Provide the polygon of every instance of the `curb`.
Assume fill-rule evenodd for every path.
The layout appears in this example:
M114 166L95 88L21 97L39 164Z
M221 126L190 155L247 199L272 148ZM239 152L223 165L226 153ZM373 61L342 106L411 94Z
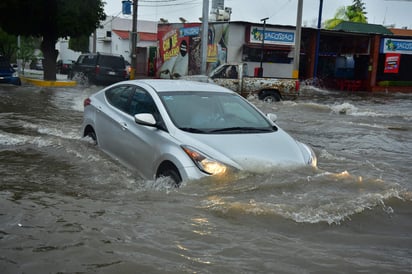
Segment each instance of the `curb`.
M24 82L26 82L37 86L46 87L61 87L76 86L77 82L75 81L63 80L49 81L37 79L29 78L20 76L20 79Z

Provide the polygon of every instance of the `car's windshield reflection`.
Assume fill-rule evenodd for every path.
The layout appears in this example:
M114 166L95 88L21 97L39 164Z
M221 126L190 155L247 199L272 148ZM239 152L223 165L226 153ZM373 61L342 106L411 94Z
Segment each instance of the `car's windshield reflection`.
M192 133L250 133L271 132L277 130L274 126L270 124L264 116L239 96L232 94L218 94L211 92L194 93L188 92L170 92L159 94L171 119L177 128Z

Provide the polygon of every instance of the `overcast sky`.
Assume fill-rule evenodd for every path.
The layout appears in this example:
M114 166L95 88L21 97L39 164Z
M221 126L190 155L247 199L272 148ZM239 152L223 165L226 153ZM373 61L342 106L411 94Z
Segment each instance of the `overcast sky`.
M296 25L297 6L298 0L225 0L225 6L232 8L231 21L246 21L259 23L262 18L270 17L267 21L268 24L291 25ZM179 17L183 17L190 22L199 22L199 18L202 14L203 0L138 0L138 20L144 20L157 21L161 18L167 19L170 22L179 22ZM412 29L412 0L363 0L366 7L368 22L373 24L394 25L399 28L407 27L408 29ZM303 12L302 25L316 28L318 17L320 0L303 0ZM352 4L353 0L323 0L322 22L328 19L333 18L338 8L342 6L347 6ZM105 10L107 15L111 16L132 17L121 15L122 5L122 0L106 0ZM209 0L210 6L213 0Z

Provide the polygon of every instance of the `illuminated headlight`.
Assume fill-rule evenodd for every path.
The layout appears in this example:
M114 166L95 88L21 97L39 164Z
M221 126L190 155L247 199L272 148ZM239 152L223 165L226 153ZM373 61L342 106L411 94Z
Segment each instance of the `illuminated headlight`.
M227 169L227 167L223 164L190 147L188 146L182 146L182 148L200 170L210 175L216 175L225 173Z
M313 167L317 167L317 159L316 155L311 147L308 146L304 144L299 142L299 144L303 153L309 157L305 159L307 164L312 166Z

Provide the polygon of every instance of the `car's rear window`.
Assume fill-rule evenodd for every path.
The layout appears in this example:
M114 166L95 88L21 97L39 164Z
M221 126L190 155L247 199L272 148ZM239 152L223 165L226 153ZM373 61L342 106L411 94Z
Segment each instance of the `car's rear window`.
M86 65L93 65L91 66L95 65L96 61L94 60L96 60L96 56L94 55L82 55L84 56L80 56L79 61L79 63Z
M105 67L109 67L119 69L125 68L125 63L123 58L115 56L107 56L101 55L99 61L99 65Z

